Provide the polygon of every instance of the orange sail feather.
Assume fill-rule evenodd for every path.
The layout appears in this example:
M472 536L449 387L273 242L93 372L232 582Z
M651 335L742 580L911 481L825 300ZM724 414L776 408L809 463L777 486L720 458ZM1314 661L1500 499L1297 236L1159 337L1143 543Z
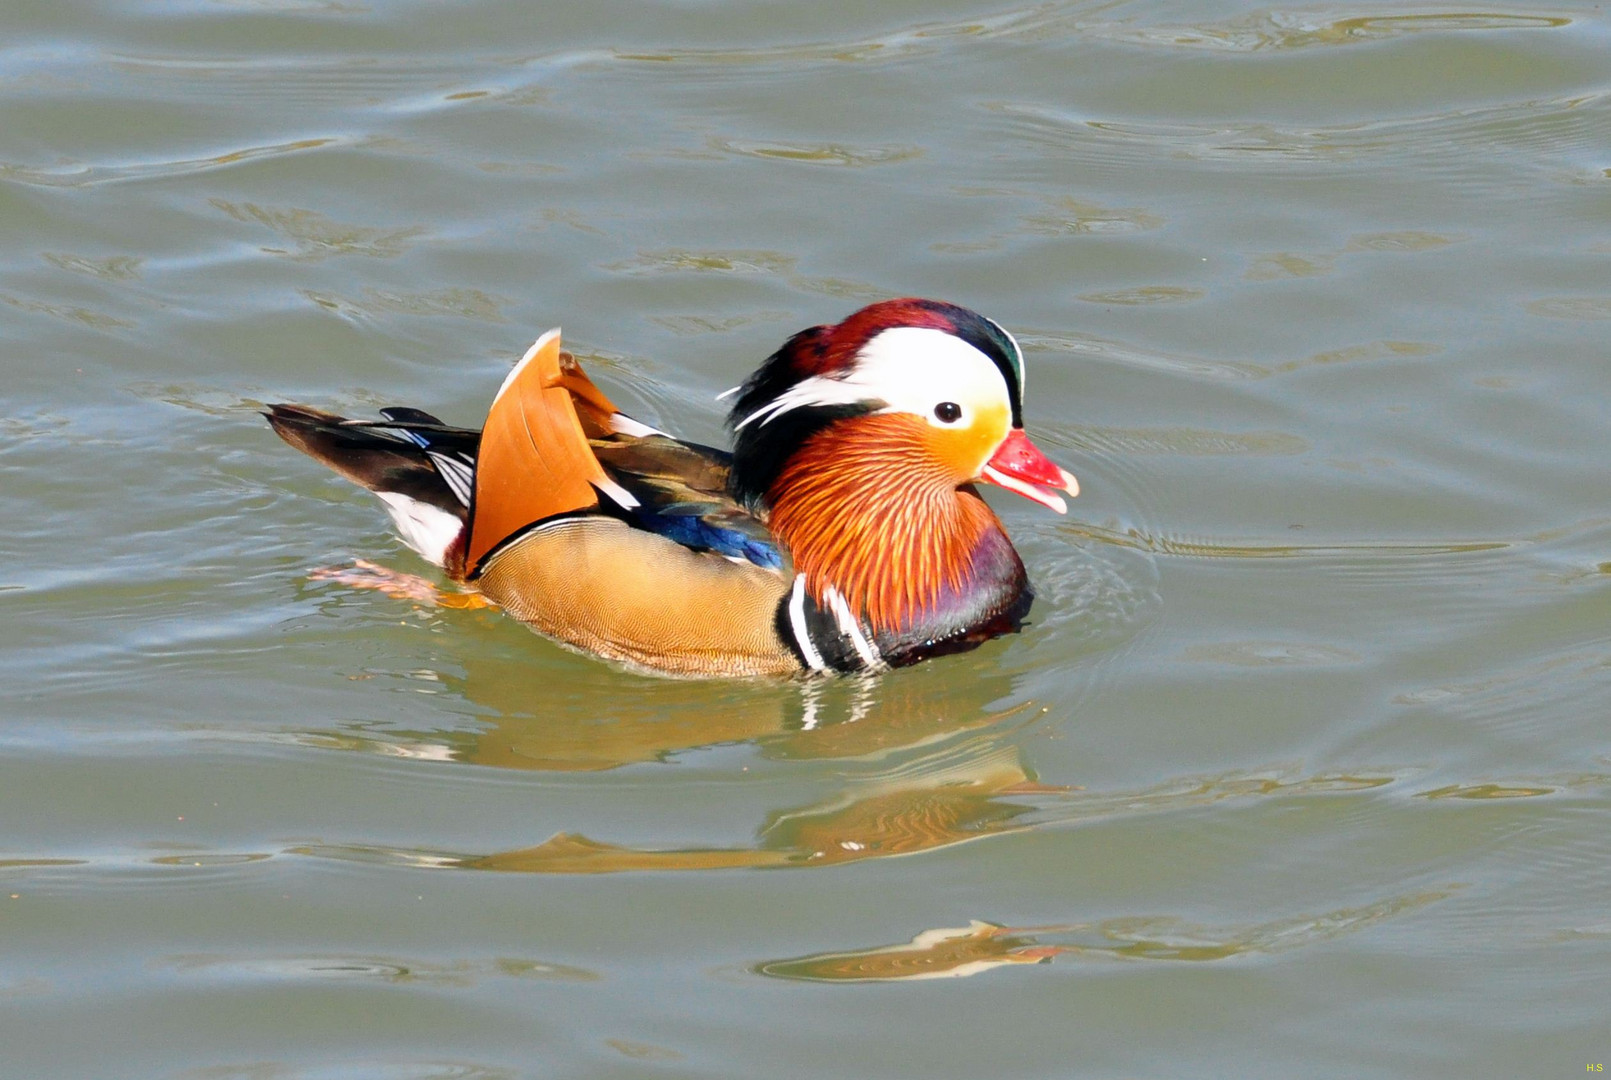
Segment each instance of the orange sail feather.
M588 444L589 428L596 434L607 429L614 407L561 348L558 328L541 335L506 379L492 404L480 441L475 478L474 499L466 552L466 569L472 577L487 554L509 538L537 521L598 505L597 487L613 485Z

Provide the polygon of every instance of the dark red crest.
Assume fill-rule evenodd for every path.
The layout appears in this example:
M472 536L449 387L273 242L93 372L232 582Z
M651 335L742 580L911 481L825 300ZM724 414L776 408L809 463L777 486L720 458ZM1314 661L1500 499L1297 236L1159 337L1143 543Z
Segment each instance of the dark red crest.
M957 332L957 322L946 312L951 305L919 298L900 298L875 303L857 311L837 325L814 327L794 337L786 348L790 366L799 378L833 373L849 368L863 347L877 334L893 327L916 327L937 329L950 333Z

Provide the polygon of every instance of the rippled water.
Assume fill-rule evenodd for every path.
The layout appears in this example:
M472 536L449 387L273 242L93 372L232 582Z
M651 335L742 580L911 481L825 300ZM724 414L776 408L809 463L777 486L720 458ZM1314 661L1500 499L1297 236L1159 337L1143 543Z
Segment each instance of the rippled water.
M1611 313L1611 25L1602 4L1262 8L1200 3L442 3L327 0L72 0L0 11L0 554L0 1075L433 1080L538 1076L1555 1077L1611 1057L1611 512L1606 485ZM917 293L968 303L1012 328L1029 353L1030 431L1083 480L1068 520L1010 496L996 499L1040 590L1032 626L1013 638L881 679L815 686L647 680L562 651L493 612L421 608L320 574L362 558L420 573L371 499L280 444L254 414L269 399L351 410L410 403L474 424L514 358L555 323L608 393L646 421L717 442L721 392L792 332L880 297Z

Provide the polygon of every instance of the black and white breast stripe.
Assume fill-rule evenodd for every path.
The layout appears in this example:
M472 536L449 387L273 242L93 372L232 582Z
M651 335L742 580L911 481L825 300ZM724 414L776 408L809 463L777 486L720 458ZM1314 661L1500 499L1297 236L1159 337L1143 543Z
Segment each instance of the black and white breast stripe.
M777 620L779 635L798 655L803 665L814 672L865 673L883 670L886 666L877 647L867 635L843 596L831 586L825 592L826 608L820 607L807 591L804 574L796 575L793 587L781 603Z

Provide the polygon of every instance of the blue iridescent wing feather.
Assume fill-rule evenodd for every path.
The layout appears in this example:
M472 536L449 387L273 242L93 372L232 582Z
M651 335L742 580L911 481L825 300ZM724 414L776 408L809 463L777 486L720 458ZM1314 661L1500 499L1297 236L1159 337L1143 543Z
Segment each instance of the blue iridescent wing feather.
M618 436L591 441L596 456L609 473L639 502L636 507L617 507L615 512L635 526L663 536L692 549L709 551L770 569L783 569L783 556L767 527L726 494L730 455L714 448L687 443L660 434L638 438Z

